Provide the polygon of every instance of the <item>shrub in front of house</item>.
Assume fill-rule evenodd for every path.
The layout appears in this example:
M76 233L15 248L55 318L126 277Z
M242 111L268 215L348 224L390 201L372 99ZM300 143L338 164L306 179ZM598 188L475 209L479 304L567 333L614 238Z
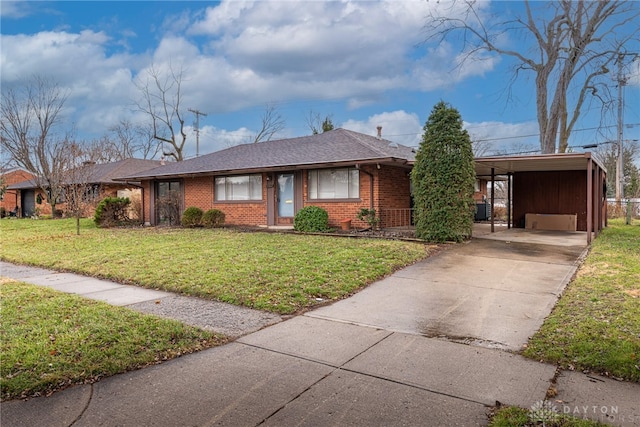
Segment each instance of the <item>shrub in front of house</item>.
M225 213L217 209L210 209L205 212L202 216L201 225L208 228L220 227L224 224L225 220Z
M203 215L203 210L197 207L189 207L182 213L181 223L183 227L188 227L192 228L195 227L200 226Z
M130 222L128 215L128 210L130 202L129 198L107 197L100 202L96 208L94 216L94 222L99 227L105 228L124 225Z
M323 232L328 230L328 214L326 210L316 206L307 206L299 211L294 218L294 230L305 232Z

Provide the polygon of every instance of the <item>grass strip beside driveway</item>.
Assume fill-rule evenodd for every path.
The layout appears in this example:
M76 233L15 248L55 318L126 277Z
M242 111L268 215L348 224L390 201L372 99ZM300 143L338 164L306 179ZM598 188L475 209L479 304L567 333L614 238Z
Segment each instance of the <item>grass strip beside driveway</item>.
M75 220L0 220L3 242L0 248L0 257L6 261L80 273L121 282L186 294L284 314L288 314L326 301L344 298L366 285L400 268L427 256L431 247L419 243L373 239L354 239L325 236L236 231L224 229L138 228L116 229L97 229L90 220L83 220L80 236L75 235Z
M554 309L541 328L531 339L524 355L534 359L557 364L566 369L592 371L619 378L640 382L640 222L626 226L622 220L612 220L607 228L594 240L589 254L574 280L568 286Z
M530 410L516 407L505 406L500 408L492 415L489 423L489 427L532 427L536 426L553 427L603 427L607 425L599 422L586 419L577 418L561 414L556 414L550 411L550 410L537 415Z
M75 384L92 382L104 377L154 364L186 354L225 343L227 339L223 336L185 325L180 322L143 314L124 308L118 307L45 288L5 279L1 279L0 284L1 317L0 322L0 384L2 400L41 395Z

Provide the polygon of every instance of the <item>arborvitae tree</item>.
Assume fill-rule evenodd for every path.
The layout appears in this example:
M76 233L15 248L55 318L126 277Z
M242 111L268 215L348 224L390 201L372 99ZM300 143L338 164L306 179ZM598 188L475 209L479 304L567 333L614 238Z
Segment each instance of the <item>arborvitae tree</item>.
M418 238L435 242L454 241L459 242L471 237L476 204L473 198L475 178L474 160L471 141L467 131L463 129L463 124L459 111L442 101L434 107L430 116L425 124L423 138L416 156L416 161L411 175L413 184L416 232Z

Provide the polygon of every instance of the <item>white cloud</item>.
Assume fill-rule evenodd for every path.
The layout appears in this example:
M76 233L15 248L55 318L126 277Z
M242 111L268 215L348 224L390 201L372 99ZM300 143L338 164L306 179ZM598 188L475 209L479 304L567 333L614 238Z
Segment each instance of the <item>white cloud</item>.
M252 136L256 133L244 127L234 130L219 129L214 126L202 126L200 130L200 143L199 152L201 155L217 151L234 146L247 143L252 142ZM196 139L190 126L188 130L187 156L194 156L196 152Z
M37 6L36 6L30 2L24 1L13 1L3 0L0 5L0 15L4 18L11 18L16 19L25 17L30 15L36 11Z
M422 130L422 125L416 113L409 113L402 110L381 113L369 117L366 121L348 120L339 127L370 135L377 135L377 126L382 126L382 136L386 139L407 146L418 146L421 138Z
M0 56L2 85L11 85L32 74L46 75L72 91L67 104L76 113L71 119L79 131L100 133L120 119L132 117L132 101L140 95L132 82L153 64L160 69L184 69L182 104L185 108L197 108L212 115L240 110L279 101L302 100L313 102L343 100L348 108L354 110L374 103L388 90L428 91L441 88L452 81L450 72L457 53L446 45L432 51L419 44L425 36L422 30L425 17L438 3L423 1L389 1L374 2L265 1L224 1L201 12L178 14L153 27L160 28L159 38L143 52L120 53L113 48L127 44L126 39L137 35L130 28L125 35L118 28L111 33L104 31L45 31L32 34L2 35ZM390 114L413 116L400 110L371 117L376 120L389 119L388 123L367 123L369 134L379 124L383 124L385 134L405 134L410 132L394 129ZM494 64L489 61L481 67L463 68L458 79L486 73ZM240 128L234 131L215 130L223 141L237 141L245 130ZM417 135L422 132L417 116L412 124Z

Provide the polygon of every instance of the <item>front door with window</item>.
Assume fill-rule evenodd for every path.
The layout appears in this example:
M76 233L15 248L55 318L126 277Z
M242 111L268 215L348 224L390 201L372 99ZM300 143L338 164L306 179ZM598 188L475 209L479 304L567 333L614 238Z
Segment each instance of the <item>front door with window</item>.
M155 205L156 219L156 224L161 225L179 225L182 208L182 195L179 181L162 181L156 183Z
M295 213L294 202L294 173L283 173L276 175L276 188L277 210L276 208L277 216L277 224L292 224Z

